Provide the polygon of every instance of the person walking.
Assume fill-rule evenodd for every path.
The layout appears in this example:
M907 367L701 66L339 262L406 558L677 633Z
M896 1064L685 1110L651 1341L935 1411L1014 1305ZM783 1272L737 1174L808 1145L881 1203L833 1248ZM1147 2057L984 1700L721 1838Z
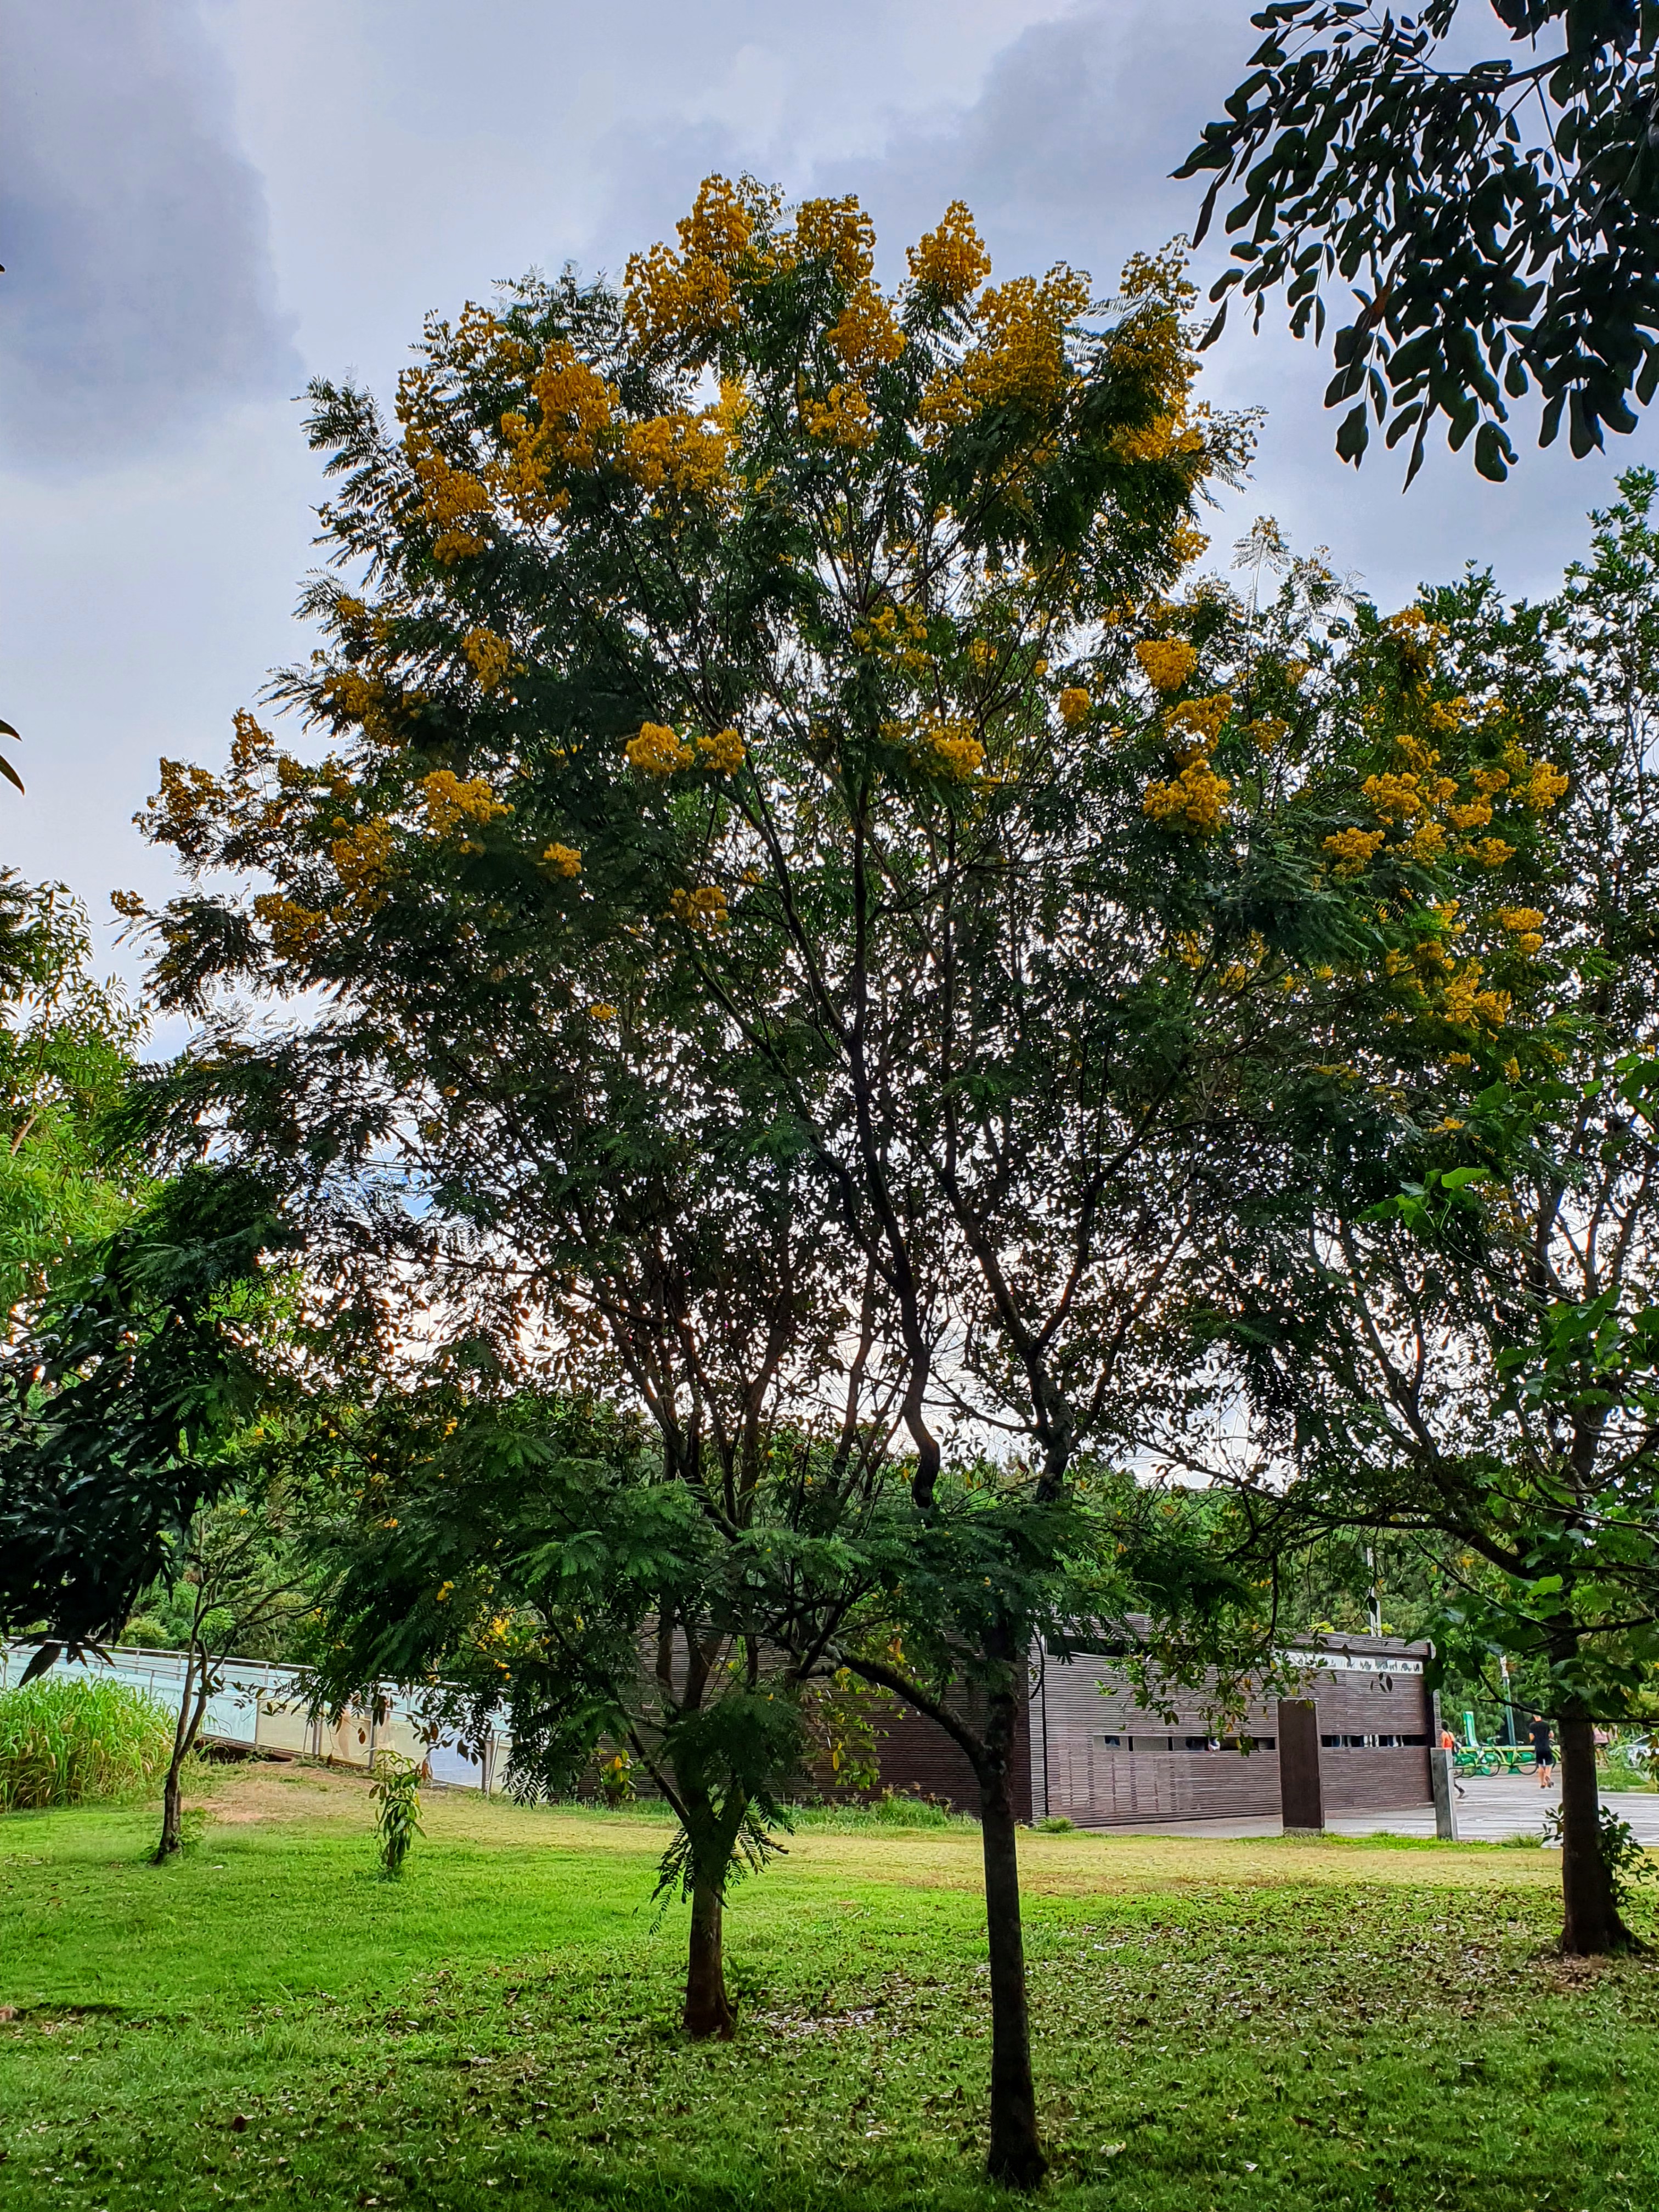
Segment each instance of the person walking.
M1448 1755L1447 1772L1457 1797L1462 1798L1466 1795L1462 1782L1458 1779L1456 1768L1457 1739L1449 1726L1443 1726L1440 1740L1441 1749Z
M1540 1789L1548 1789L1552 1784L1554 1761L1551 1723L1547 1717L1539 1715L1530 1723L1529 1732Z

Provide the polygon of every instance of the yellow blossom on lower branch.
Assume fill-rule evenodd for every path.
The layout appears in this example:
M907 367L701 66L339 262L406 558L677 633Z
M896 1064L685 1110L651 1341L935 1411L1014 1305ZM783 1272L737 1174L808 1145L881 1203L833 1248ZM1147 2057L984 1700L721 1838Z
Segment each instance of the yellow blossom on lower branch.
M495 800L484 777L461 780L451 769L438 769L422 779L418 786L427 813L428 829L433 836L443 836L465 819L482 823L513 813L512 805Z
M1190 675L1199 658L1195 650L1187 641L1176 639L1153 639L1139 641L1134 647L1135 656L1151 683L1160 691L1170 692L1180 689Z
M608 1002L593 1002L586 1009L589 1017L599 1022L608 1022L615 1018L617 1012L617 1006Z
M628 742L624 752L630 765L645 774L665 777L692 764L695 756L690 747L684 745L672 726L645 722L637 735Z
M562 877L574 878L581 873L581 858L580 850L555 842L545 848L541 857L544 864Z
M716 886L704 886L690 890L676 890L671 895L671 909L674 916L690 927L708 929L721 927L727 920L727 902L725 891Z
M956 780L965 781L975 775L984 761L984 748L970 721L965 717L938 718L923 724L918 733L925 750L923 763L945 772Z
M824 402L806 401L801 411L808 435L861 450L874 442L877 428L873 411L866 395L854 385L833 384Z
M1468 848L1469 854L1483 866L1492 869L1502 866L1513 858L1516 848L1498 836L1489 836L1476 842Z
M485 626L476 626L469 630L462 640L463 650L483 689L489 691L500 683L511 666L511 648L507 641Z
M746 751L739 734L734 728L727 728L710 735L701 736L694 740L696 751L701 756L704 765L723 774L733 773L744 764Z
M1080 687L1068 686L1060 691L1057 702L1058 709L1061 719L1069 727L1075 727L1085 720L1091 709L1091 700L1089 693Z
M1181 702L1169 711L1167 720L1173 742L1179 747L1184 738L1189 750L1208 750L1214 743L1233 709L1232 695L1221 692Z
M1155 781L1147 787L1143 803L1145 813L1164 826L1201 836L1213 834L1222 826L1231 787L1228 780L1218 775L1206 757L1191 760L1173 781Z
M355 899L363 904L378 904L385 895L378 890L395 848L395 837L389 823L378 818L352 828L347 835L331 842L331 851L343 888Z
M264 893L254 897L253 914L268 927L273 949L282 958L297 959L316 941L325 917L322 912L311 909L280 893Z
M1546 917L1540 910L1522 908L1507 908L1498 910L1497 918L1501 927L1513 937L1516 950L1529 955L1541 951L1544 940L1542 933Z

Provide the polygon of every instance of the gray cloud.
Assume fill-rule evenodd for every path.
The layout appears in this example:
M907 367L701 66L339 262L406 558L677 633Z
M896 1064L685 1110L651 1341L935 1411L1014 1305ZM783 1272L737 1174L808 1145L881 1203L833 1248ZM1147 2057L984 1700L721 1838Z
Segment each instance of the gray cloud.
M293 384L297 365L274 295L263 185L230 134L231 88L193 0L0 0L9 78L3 291L0 295L0 416L13 462L51 467L125 459L216 414L226 404Z

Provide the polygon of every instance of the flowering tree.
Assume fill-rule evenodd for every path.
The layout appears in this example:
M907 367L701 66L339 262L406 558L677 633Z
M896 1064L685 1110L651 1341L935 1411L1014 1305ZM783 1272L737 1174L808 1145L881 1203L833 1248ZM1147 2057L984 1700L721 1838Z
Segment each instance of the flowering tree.
M1239 1244L1228 1326L1259 1423L1245 1479L1275 1538L1355 1525L1416 1534L1457 1584L1436 1631L1444 1656L1473 1674L1516 1661L1538 1710L1557 1722L1561 1747L1565 1948L1594 1954L1626 1940L1596 1796L1593 1723L1622 1717L1646 1693L1659 1648L1654 1377L1656 1232L1653 725L1656 481L1643 471L1623 479L1624 501L1596 521L1595 558L1552 601L1510 608L1483 577L1433 593L1391 635L1409 642L1414 664L1376 726L1396 757L1414 744L1472 763L1477 799L1449 799L1437 811L1475 858L1462 903L1421 909L1418 945L1384 965L1377 1022L1368 1036L1347 1026L1339 1060L1284 1096L1282 1171ZM1388 855L1416 830L1381 780L1358 880L1385 890ZM1372 656L1400 650L1379 630Z
M343 486L325 520L350 577L313 587L326 648L278 688L333 734L326 758L307 763L242 716L226 775L167 763L150 825L205 881L159 919L158 988L199 1006L221 981L314 996L309 1023L276 1037L211 1028L173 1086L182 1111L337 1206L342 1253L407 1237L441 1296L520 1356L539 1331L550 1361L595 1359L654 1416L666 1458L726 1528L768 1434L818 1437L832 1479L800 1488L795 1530L854 1511L857 1571L791 1627L796 1665L845 1664L949 1726L979 1776L990 1913L994 2171L1019 2183L1041 2174L1026 2023L1010 1764L1031 1635L1057 1614L1080 1455L1130 1447L1186 1401L1163 1351L1168 1311L1216 1248L1273 1070L1365 994L1421 935L1418 908L1447 866L1481 878L1480 756L1437 775L1432 746L1383 768L1369 728L1329 712L1340 595L1318 562L1289 563L1270 526L1251 540L1252 597L1180 580L1202 548L1194 501L1243 464L1249 425L1199 405L1179 258L1138 258L1107 306L1068 268L999 284L960 205L914 248L896 290L877 285L871 226L851 199L802 203L710 179L678 238L632 261L623 292L530 283L428 331L390 434L365 393L319 384L313 432ZM870 1522L890 1445L906 1456L908 1520ZM373 1179L419 1194L418 1217L362 1204ZM919 1623L927 1665L895 1664L887 1628Z

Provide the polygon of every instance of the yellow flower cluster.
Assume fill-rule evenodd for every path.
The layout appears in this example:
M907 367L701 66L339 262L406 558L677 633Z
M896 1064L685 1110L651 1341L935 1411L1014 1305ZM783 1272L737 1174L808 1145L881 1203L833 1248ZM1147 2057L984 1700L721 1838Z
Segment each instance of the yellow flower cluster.
M690 214L678 222L676 229L687 255L701 255L716 262L729 262L739 257L748 246L754 227L754 210L740 185L715 173L703 180Z
M628 742L624 751L629 763L641 773L665 777L692 764L695 757L692 749L684 744L672 727L645 722L637 736Z
M1434 806L1442 805L1455 796L1458 787L1455 778L1426 776L1409 770L1402 772L1385 772L1367 777L1362 788L1377 813L1386 821L1418 818ZM1431 765L1437 759L1437 755L1430 755Z
M797 254L829 261L842 281L854 285L868 276L873 266L874 228L854 195L839 198L808 199L799 204L794 215L794 246Z
M702 757L704 765L721 774L732 774L743 766L746 755L742 738L735 728L727 728L710 735L699 736L695 741L695 750Z
M833 384L824 402L805 401L801 412L809 435L861 450L873 444L877 431L875 417L868 398L856 385Z
M352 828L347 835L331 842L331 853L343 890L359 904L379 905L383 896L378 890L395 847L395 836L389 823L378 818Z
M439 532L434 542L434 557L446 564L484 550L489 539L472 525L490 510L490 494L477 475L453 465L437 447L431 428L419 420L411 422L404 437L405 452L421 493L422 518Z
M581 858L580 850L556 842L544 849L541 857L543 863L562 877L573 879L581 873Z
M1528 954L1534 954L1541 950L1544 941L1542 933L1546 918L1542 911L1526 908L1504 908L1498 910L1497 918L1502 928L1515 939L1517 950Z
M647 255L632 255L626 266L624 293L627 320L636 349L647 351L682 334L705 342L734 322L738 310L731 273L747 251L754 226L754 210L742 189L720 175L705 179L690 215L678 224L680 252L659 241Z
M283 959L299 960L316 941L325 917L323 913L310 909L281 893L258 894L253 902L253 912L269 930L273 949Z
M1166 693L1179 690L1187 681L1197 662L1198 653L1189 642L1178 639L1152 639L1138 641L1134 648L1135 657L1155 689Z
M474 626L462 639L463 650L484 690L492 690L507 675L511 665L511 648L507 642L485 626Z
M1570 779L1566 773L1544 761L1528 765L1524 783L1517 777L1516 781L1516 796L1528 810L1537 813L1554 805L1567 790Z
M984 747L968 717L935 717L925 721L917 732L921 743L933 757L928 764L960 781L974 777L984 762Z
M652 418L628 428L621 453L622 466L643 489L655 493L665 484L680 494L712 492L725 482L732 440L712 409L696 416L681 411Z
M1222 826L1231 787L1228 780L1217 774L1205 756L1190 760L1173 781L1153 781L1147 788L1143 802L1145 812L1166 827L1182 829L1199 836L1212 835Z
M1467 1029L1483 1025L1494 1033L1506 1023L1511 1001L1509 993L1480 989L1483 969L1479 960L1463 961L1445 988L1443 1009L1447 1020L1455 1026Z
M913 283L936 295L945 306L957 307L968 301L988 276L992 264L966 204L958 199L951 203L938 228L924 235L906 254Z
M1269 753L1274 750L1289 732L1290 724L1280 717L1267 715L1257 718L1248 726L1249 734L1261 751Z
M903 667L921 674L934 665L927 647L927 619L914 606L889 604L878 609L866 622L852 626L849 641L860 653L875 653L888 657Z
M1167 712L1167 723L1178 760L1183 760L1194 750L1209 751L1231 713L1233 705L1231 694L1222 692L1181 702Z
M675 917L690 928L708 930L722 927L727 920L727 902L725 891L715 886L705 886L690 890L677 890L671 894L671 908Z
M1058 710L1063 722L1069 727L1077 727L1086 720L1091 710L1092 702L1089 693L1080 687L1068 686L1060 690L1057 702Z
M483 823L495 817L512 814L514 808L494 799L485 778L459 779L451 769L440 769L420 780L418 787L427 814L428 830L435 836L443 836L465 820Z
M1089 305L1091 287L1087 276L1059 264L1041 282L1026 276L983 293L974 312L981 336L957 368L940 369L925 391L920 410L923 422L935 435L969 421L989 407L1004 406L1038 414L1050 413L1063 399L1069 374L1066 338L1073 323Z
M1494 868L1504 866L1512 858L1516 848L1511 844L1495 836L1477 841L1469 849L1470 854L1483 867Z
M897 359L906 343L884 299L868 279L858 286L837 319L825 333L825 342L854 375L864 375Z
M613 1004L607 1002L593 1002L586 1010L591 1018L600 1022L607 1022L615 1018L617 1012L617 1007Z
M1173 456L1203 453L1206 437L1202 423L1203 410L1197 410L1197 419L1188 411L1183 395L1179 404L1158 415L1144 425L1119 431L1113 441L1114 448L1123 459L1141 463L1165 460Z
M1362 873L1386 838L1383 831L1365 831L1352 826L1325 838L1322 848L1336 860L1335 874L1340 878L1352 878Z

